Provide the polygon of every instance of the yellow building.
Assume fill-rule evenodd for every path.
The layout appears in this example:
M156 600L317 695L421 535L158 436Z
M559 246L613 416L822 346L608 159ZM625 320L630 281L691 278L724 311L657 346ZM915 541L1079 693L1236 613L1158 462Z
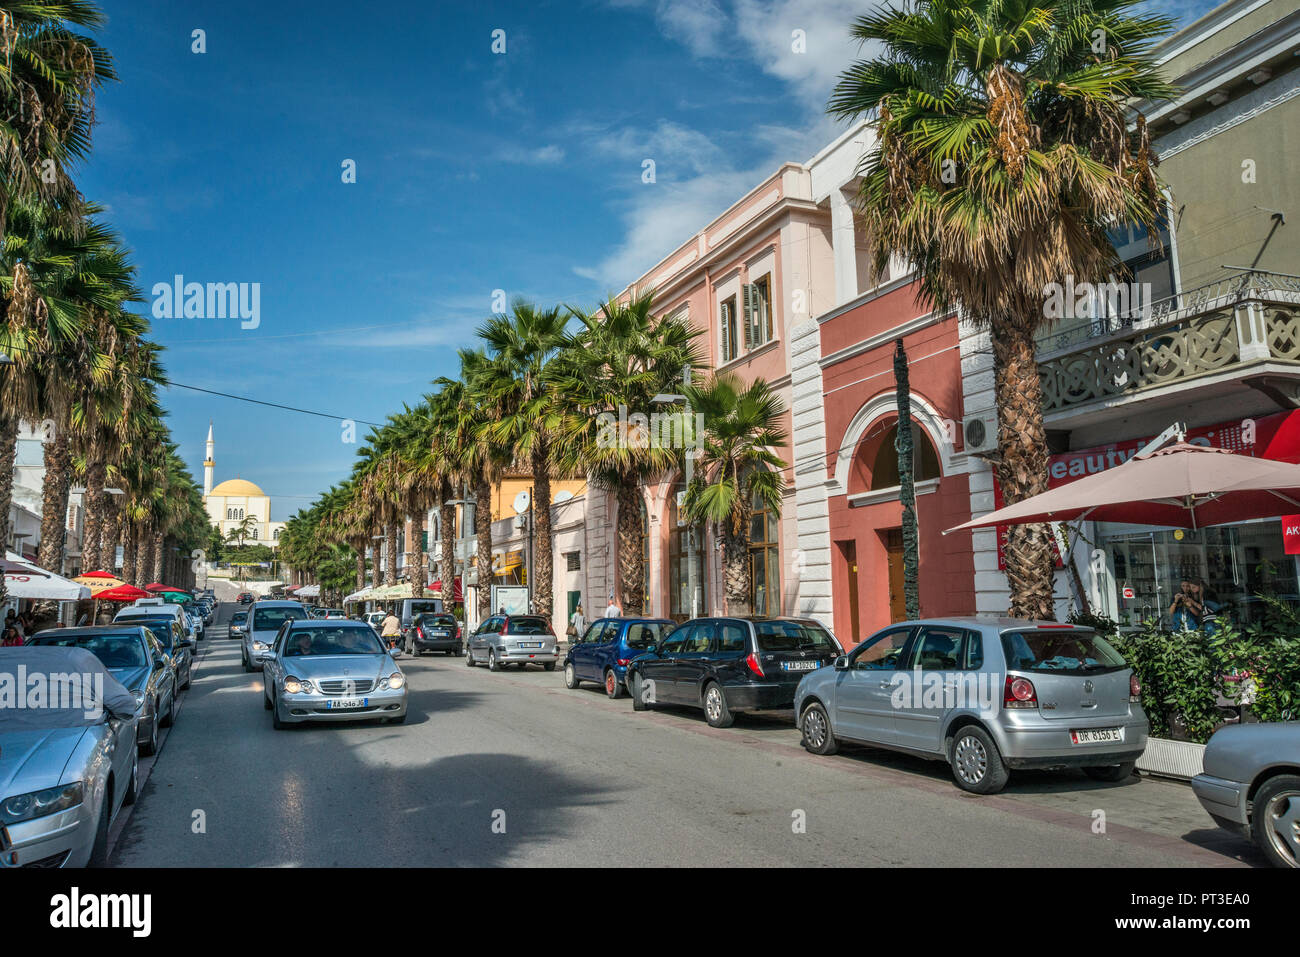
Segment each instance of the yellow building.
M220 529L223 538L249 520L244 544L260 544L276 548L285 523L270 520L270 499L255 483L241 478L229 479L212 488L213 471L215 466L213 431L210 423L204 465L204 504L212 523Z

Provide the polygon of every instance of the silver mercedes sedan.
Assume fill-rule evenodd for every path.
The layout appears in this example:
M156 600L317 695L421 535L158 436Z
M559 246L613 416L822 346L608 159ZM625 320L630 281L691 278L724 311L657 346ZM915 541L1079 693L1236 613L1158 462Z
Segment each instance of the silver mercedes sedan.
M21 707L0 707L0 867L69 867L106 864L109 831L123 806L134 802L137 793L136 700L89 650L73 647L18 646L0 648L0 682L28 697Z
M273 725L278 729L293 723L313 721L345 721L370 719L397 724L404 723L407 712L407 694L404 674L371 628L363 622L332 619L298 619L285 621L270 648L263 656L264 707L273 712Z

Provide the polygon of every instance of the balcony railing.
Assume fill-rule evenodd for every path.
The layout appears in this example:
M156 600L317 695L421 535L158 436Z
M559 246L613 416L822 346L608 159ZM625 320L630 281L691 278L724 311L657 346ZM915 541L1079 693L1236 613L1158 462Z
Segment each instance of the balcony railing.
M1152 304L1136 316L1099 317L1056 328L1040 337L1039 366L1043 384L1045 413L1097 400L1112 398L1221 371L1237 363L1271 359L1286 362L1300 362L1300 278L1263 272L1243 272Z

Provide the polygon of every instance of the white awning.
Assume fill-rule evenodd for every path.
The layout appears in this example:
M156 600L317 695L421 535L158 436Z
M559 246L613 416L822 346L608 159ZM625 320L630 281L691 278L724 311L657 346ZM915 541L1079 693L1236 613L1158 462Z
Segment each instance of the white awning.
M320 587L318 583L298 588L293 594L297 597L318 597L320 593Z
M89 588L42 569L12 552L5 552L4 576L5 586L8 596L21 599L72 601L91 597L91 592Z

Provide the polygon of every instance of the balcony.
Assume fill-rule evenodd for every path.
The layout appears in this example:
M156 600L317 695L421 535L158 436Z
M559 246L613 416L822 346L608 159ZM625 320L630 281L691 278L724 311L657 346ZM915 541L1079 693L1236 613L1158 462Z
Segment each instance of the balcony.
M1221 280L1152 304L1138 315L1101 317L1059 324L1039 335L1039 364L1044 396L1044 411L1049 427L1072 427L1098 420L1109 409L1141 403L1150 409L1187 403L1186 389L1196 387L1198 399L1263 392L1285 409L1300 407L1300 277L1260 272L1240 272Z

